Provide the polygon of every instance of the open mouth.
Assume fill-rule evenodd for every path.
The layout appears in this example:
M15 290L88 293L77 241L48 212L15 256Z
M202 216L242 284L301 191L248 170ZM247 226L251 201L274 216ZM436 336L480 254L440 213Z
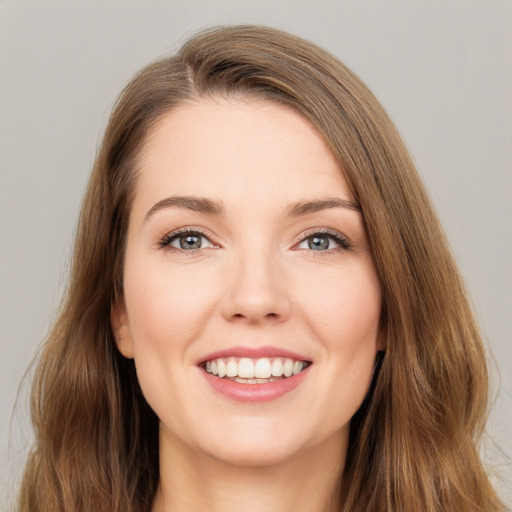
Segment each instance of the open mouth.
M312 363L309 361L297 360L289 358L279 357L247 358L246 357L231 357L227 358L218 358L206 361L199 365L206 372L219 378L245 384L262 384L274 382L278 380L286 379L300 373Z

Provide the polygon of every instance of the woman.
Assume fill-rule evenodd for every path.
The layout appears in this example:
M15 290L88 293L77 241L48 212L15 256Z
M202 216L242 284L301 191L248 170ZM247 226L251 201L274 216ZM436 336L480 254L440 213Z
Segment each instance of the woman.
M420 180L398 134L376 99L353 73L326 52L291 35L263 27L230 27L207 31L189 40L176 56L149 65L126 87L110 119L82 207L69 288L61 313L45 345L34 384L33 404L36 444L27 463L19 510L106 511L284 510L307 511L504 511L489 482L477 452L488 400L485 355L460 277Z

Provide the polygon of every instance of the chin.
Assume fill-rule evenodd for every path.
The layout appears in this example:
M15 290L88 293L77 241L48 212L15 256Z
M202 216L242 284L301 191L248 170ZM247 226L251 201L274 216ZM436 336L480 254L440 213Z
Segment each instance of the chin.
M225 446L218 450L213 450L210 446L208 451L210 456L220 462L238 467L268 467L275 466L286 463L293 458L293 456L300 452L300 448L294 448L290 446L277 446L273 443L244 443L242 446L234 445L229 448Z
M310 444L307 440L311 438L305 431L294 431L293 426L286 422L276 425L273 421L259 422L255 420L252 424L239 425L236 429L225 428L220 435L210 435L208 444L201 443L201 450L217 460L229 464L242 467L273 466L285 463L304 452L308 450Z

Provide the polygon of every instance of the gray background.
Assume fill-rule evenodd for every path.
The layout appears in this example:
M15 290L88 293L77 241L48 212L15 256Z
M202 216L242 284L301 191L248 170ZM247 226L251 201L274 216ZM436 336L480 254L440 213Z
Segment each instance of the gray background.
M369 85L394 119L416 161L438 211L470 289L481 325L495 358L493 378L496 400L489 424L490 439L484 451L493 468L503 473L499 488L509 503L512 474L510 460L512 445L509 426L512 422L512 199L512 3L508 1L416 0L390 1L286 1L80 2L0 2L0 390L0 490L0 508L7 509L7 496L14 490L30 436L26 408L26 385L22 387L14 417L13 408L20 380L52 321L66 280L68 259L81 198L99 140L115 97L134 73L146 63L174 49L196 30L218 23L263 23L286 29L322 45L342 59Z

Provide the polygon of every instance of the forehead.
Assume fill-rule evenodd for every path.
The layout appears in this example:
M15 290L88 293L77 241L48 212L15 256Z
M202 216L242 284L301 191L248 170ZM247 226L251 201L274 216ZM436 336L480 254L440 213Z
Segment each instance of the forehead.
M154 127L141 155L135 202L149 205L168 195L196 195L234 204L256 205L281 204L306 198L332 196L349 199L353 197L336 159L318 132L298 113L287 107L259 99L219 99L194 101L183 105L164 116Z

